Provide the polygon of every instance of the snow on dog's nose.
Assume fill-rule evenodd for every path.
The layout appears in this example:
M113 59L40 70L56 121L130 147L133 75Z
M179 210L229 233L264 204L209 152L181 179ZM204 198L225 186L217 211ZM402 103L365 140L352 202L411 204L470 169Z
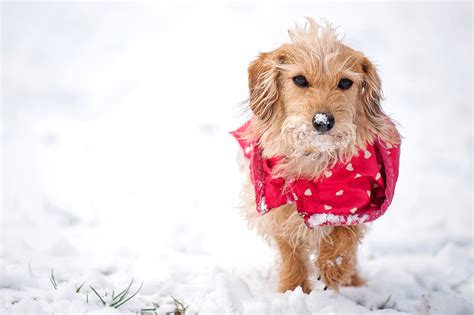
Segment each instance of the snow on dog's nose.
M333 114L329 112L319 112L314 115L312 123L316 131L323 133L330 131L334 126L335 122L335 119Z

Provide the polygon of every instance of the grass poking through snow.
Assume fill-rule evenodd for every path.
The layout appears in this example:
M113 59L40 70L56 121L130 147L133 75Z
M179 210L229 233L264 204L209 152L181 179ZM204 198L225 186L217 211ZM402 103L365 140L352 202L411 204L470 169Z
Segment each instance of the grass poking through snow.
M183 303L185 302L179 300L176 298L172 296L172 298L174 302L176 310L177 311L182 312L184 314L188 308L190 306Z
M101 290L105 293L102 296L97 289L90 284L89 287L102 305L106 307L119 308L135 297L141 290L144 282L142 281L139 287L131 294L130 293L134 280L133 277L127 287L122 290L116 295L114 289L110 295L107 291ZM162 314L185 315L189 306L181 300L171 296L174 306L174 311L170 312L164 312L160 311L160 305L157 303L153 303L153 307L140 309L140 314L145 315L151 314L156 315ZM52 268L49 279L54 289L58 290L58 282L55 276L54 271ZM80 294L82 289L86 283L85 281L75 289L75 293ZM89 294L85 293L86 303L89 303ZM107 301L108 297L110 297L110 301Z
M79 293L81 289L85 283L84 281L80 286L76 288L76 293Z
M112 291L112 298L110 302L106 302L104 297L108 296L107 292L103 298L94 287L90 285L89 286L93 292L99 299L101 303L105 306L116 308L118 308L123 305L129 301L138 294L141 289L143 285L143 280L137 290L133 293L134 294L129 295L130 291L130 289L134 281L134 279L132 279L129 285L123 290L118 294L115 297L114 291Z
M90 286L89 286L91 289L100 300L104 306L105 304L106 306L106 303L101 296L96 290L94 287Z
M55 290L57 290L57 285L58 287L56 280L55 281L54 270L52 269L51 268L50 281L52 284Z
M153 307L150 307L141 309L140 315L185 315L189 306L184 303L183 301L178 299L173 296L171 296L174 306L174 310L170 311L170 309L165 306L165 308L160 308L160 305L157 303L153 303Z

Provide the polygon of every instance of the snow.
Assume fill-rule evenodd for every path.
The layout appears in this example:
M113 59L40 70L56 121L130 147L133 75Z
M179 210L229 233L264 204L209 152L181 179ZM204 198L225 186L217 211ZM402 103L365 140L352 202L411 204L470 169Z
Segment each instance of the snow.
M189 304L189 314L271 314L376 313L473 314L472 127L472 8L470 3L275 3L148 3L9 3L1 3L2 14L1 233L0 314L134 314L159 302L161 311L172 308L171 295ZM387 213L372 224L359 252L360 273L368 280L365 287L323 291L321 282L314 280L314 290L308 296L299 288L291 292L277 293L276 253L243 222L238 209L242 178L235 157L240 149L228 132L240 126L247 118L239 115L241 102L247 97L246 67L259 51L269 51L287 40L286 29L305 16L324 17L336 24L348 44L362 51L379 66L385 93L384 109L399 123L403 138L400 177L393 203ZM125 288L134 277L133 292L145 281L138 295L118 309L103 306L89 286L104 294ZM57 283L56 291L49 280L52 269ZM445 125L446 117L453 117L455 125ZM86 282L78 294L75 289Z
M369 217L365 214L363 215L355 214L346 216L344 215L337 215L330 213L324 213L320 214L313 214L309 217L308 221L309 225L314 227L327 224L332 224L330 225L346 223L350 225L357 223L362 223L366 222ZM329 210L333 207L326 205L324 205L325 210ZM350 210L351 214L357 211L357 208L355 208Z
M323 114L319 113L314 116L314 122L317 123L322 124L326 124L327 122L327 118L326 114Z
M362 223L366 222L368 218L368 215L365 214L363 215L354 214L352 215L347 216L346 220L347 224Z
M265 197L263 197L260 199L259 206L260 209L263 215L264 214L268 211L267 203L266 205Z
M322 225L326 223L337 224L339 224L345 221L343 217L329 213L325 214L314 214L309 217L308 222L311 226L318 226ZM330 210L326 208L329 206L325 206L325 210Z

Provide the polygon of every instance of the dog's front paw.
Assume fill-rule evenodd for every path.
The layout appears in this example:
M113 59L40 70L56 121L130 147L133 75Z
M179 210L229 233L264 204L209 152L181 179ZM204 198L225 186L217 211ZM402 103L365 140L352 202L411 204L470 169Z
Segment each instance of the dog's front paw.
M350 260L345 262L340 256L335 259L328 259L324 261L319 261L320 275L321 280L326 284L326 288L330 288L336 290L338 290L340 286L361 286L365 284L365 280L359 276L355 268L355 264Z
M351 278L351 283L350 285L355 287L359 287L365 285L367 281L363 278L356 272Z
M330 263L326 263L322 267L320 263L320 269L322 281L326 284L326 288L330 288L335 290L339 290L339 286L350 285L351 283L352 275L351 271L339 266L335 266Z
M335 227L329 236L321 240L317 261L321 277L327 287L337 290L341 286L362 286L365 282L357 273L356 264L357 266L356 256L357 246L362 236L362 229L357 226L344 227Z
M286 291L291 290L291 291L297 288L297 287L301 287L303 292L307 294L311 293L311 286L308 280L307 281L306 279L301 282L294 282L282 280L280 280L278 291L281 293L285 293Z

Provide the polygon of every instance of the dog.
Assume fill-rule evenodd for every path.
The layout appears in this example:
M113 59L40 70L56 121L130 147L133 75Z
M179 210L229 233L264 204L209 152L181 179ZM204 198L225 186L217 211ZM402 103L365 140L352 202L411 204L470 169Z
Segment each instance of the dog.
M380 102L383 97L380 78L373 63L361 53L343 44L334 27L328 23L318 23L308 17L306 24L289 30L290 41L271 52L260 53L257 59L250 63L248 70L250 121L233 134L241 143L246 157L243 168L248 175L242 193L242 212L251 227L277 248L279 252L279 293L301 287L304 293L311 292L314 270L327 287L336 290L341 286L362 286L366 281L358 274L357 261L357 249L364 236L367 222L381 216L391 200L398 171L398 151L389 151L400 146L400 136L393 121L381 109ZM369 199L361 201L361 206L367 207L367 213L377 213L373 218L367 215L357 216L357 208L349 204L344 206L351 211L344 216L338 216L331 212L332 206L325 204L319 214L311 214L311 209L300 209L301 202L313 202L311 195L319 193L307 188L298 194L299 181L305 185L313 185L336 171L336 165L341 165L341 172L353 171L352 159L364 159L364 154L367 161L374 159L373 166L380 169L372 176L365 177L359 174L350 174L352 180L365 179L364 185L391 187L387 197L383 189L377 198L369 195L377 191L366 190ZM357 198L338 189L332 198L345 194L347 203L353 203ZM382 155L396 157L385 165L381 165ZM278 185L275 195L266 185ZM270 212L269 204L279 198L284 201L274 204ZM266 173L271 174L263 181L259 176ZM267 195L257 197L258 191ZM392 167L394 175L387 175ZM375 151L367 151L375 145Z

